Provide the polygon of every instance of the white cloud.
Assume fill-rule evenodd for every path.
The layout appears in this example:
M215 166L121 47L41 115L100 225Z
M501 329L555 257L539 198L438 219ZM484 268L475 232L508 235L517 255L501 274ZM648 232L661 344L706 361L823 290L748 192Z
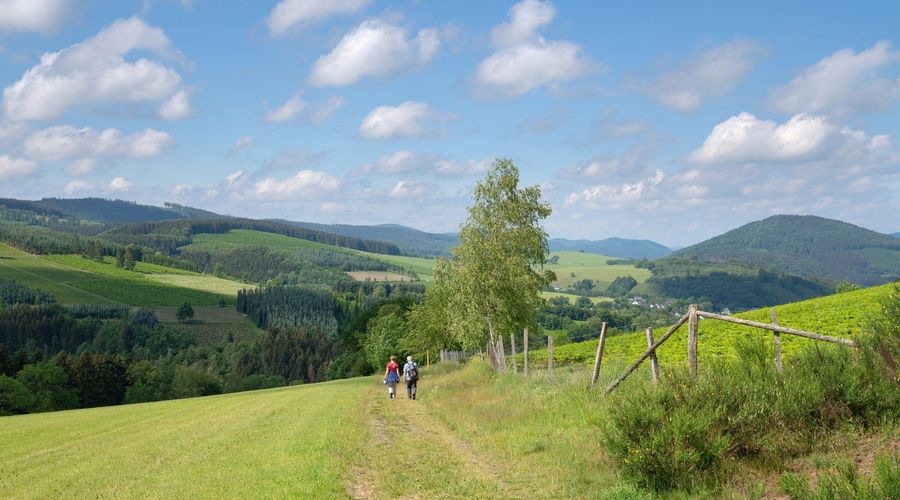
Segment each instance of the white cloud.
M362 121L359 132L362 137L373 138L386 138L402 136L419 136L435 132L435 123L441 123L451 118L450 116L431 110L427 103L411 101L406 101L397 106L379 106L372 110Z
M900 95L900 79L879 78L879 71L896 64L900 61L900 51L893 49L890 43L882 41L870 48L858 53L850 49L842 49L800 72L789 84L774 91L772 102L777 110L787 113L824 113L842 115L855 111L870 110L886 110Z
M439 175L480 175L489 171L493 164L494 159L485 159L483 160L469 160L465 162L459 162L447 160L440 160L435 163L435 173Z
M282 36L294 28L298 28L316 23L322 22L334 16L345 14L353 14L369 4L369 0L329 0L325 1L315 0L283 0L274 7L267 20L267 26L272 36Z
M702 164L769 162L786 162L808 160L822 153L829 144L829 140L840 130L824 117L800 114L794 116L783 124L777 124L773 121L761 120L749 113L744 112L715 126L700 148L691 153L689 161Z
M96 158L80 158L72 162L65 168L65 172L70 175L77 176L88 175L96 168L98 163Z
M259 199L276 201L291 198L316 197L337 190L341 184L338 179L324 172L309 170L302 170L292 177L281 180L270 178L254 183L254 193Z
M645 178L633 183L627 183L620 185L597 185L568 195L564 202L564 207L569 208L578 206L579 207L594 209L613 209L635 204L652 193L655 187L663 181L666 176L662 170L657 169L651 177Z
M556 85L583 77L602 68L584 55L581 46L576 43L567 41L549 41L538 35L537 29L551 22L555 15L555 9L550 3L531 0L524 0L509 9L509 22L496 26L492 32L492 39L497 50L478 65L474 79L480 93L486 96L496 95L509 97L521 95L540 87Z
M176 184L172 189L172 194L179 197L187 195L193 193L197 191L197 187L193 185L189 184Z
M661 105L683 112L690 112L696 110L706 96L717 96L725 94L744 80L751 69L763 56L766 51L758 41L747 39L738 39L706 50L696 56L677 63L675 68L650 81L638 84L639 88Z
M412 38L408 37L406 29L373 18L364 22L343 37L330 53L322 56L314 63L309 79L311 84L318 86L338 86L347 85L365 77L380 77L389 75L403 68L423 66L436 55L440 45L437 29L422 29Z
M290 121L303 116L309 121L316 124L322 123L328 119L331 115L346 104L346 100L338 96L331 96L326 101L320 102L308 102L303 99L302 92L298 92L282 105L274 110L270 111L266 116L266 122L275 123Z
M165 120L174 121L188 117L192 112L192 108L188 92L183 89L177 92L159 106L157 113L159 117Z
M8 155L2 155L0 158L0 180L6 180L18 177L22 177L30 174L37 168L37 163L31 160L18 158L14 158Z
M556 10L552 3L535 0L523 0L510 8L509 13L510 20L493 28L491 32L492 41L496 47L509 47L538 41L537 29L552 22L556 14Z
M412 152L408 150L399 150L390 155L381 156L376 164L376 170L382 173L399 173L412 171L418 169L421 164L420 159Z
M427 184L416 181L408 180L402 180L397 183L389 193L389 197L397 199L416 199L421 198L427 194L429 190L429 188Z
M243 136L237 139L232 146L230 151L232 153L252 147L255 143L254 137L247 135L248 136Z
M85 181L79 180L75 180L68 182L64 189L65 194L70 196L94 191L94 186L90 183Z
M651 168L650 164L655 152L650 148L639 145L632 145L620 156L611 156L594 158L586 162L571 166L561 171L560 177L577 181L588 179L616 179L651 173L655 170Z
M0 0L0 32L31 32L48 33L58 26L66 14L68 9L67 0Z
M35 132L26 139L23 149L27 156L40 160L56 160L86 158L92 158L101 156L118 157L149 158L157 156L174 146L175 140L167 133L152 129L148 129L128 135L123 135L121 131L111 128L98 132L89 127L79 129L69 126L56 126Z
M235 183L244 176L244 171L237 171L228 175L225 179L228 184L233 184Z
M116 192L127 191L134 187L134 183L122 177L115 177L109 184L107 188L109 191Z
M56 120L71 108L101 102L163 102L159 114L174 117L189 111L187 96L181 86L181 76L172 69L158 62L141 57L134 61L126 61L123 56L135 51L146 51L164 58L180 60L182 56L161 29L148 26L141 19L134 17L126 20L119 20L90 38L58 52L44 54L39 63L30 69L16 82L3 90L3 105L7 117L16 120Z

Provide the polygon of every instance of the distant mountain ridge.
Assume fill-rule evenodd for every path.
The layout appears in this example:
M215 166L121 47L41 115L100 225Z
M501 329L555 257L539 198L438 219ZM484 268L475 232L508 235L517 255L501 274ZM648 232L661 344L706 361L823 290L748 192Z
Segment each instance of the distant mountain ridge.
M164 207L139 204L135 202L116 199L92 198L69 199L59 198L44 198L39 200L0 199L0 204L11 209L25 210L44 215L50 215L62 217L67 216L85 220L106 223L120 224L192 218L216 218L221 216L212 212L171 203L166 203Z
M807 277L821 279L834 283L847 280L862 286L870 286L900 279L900 239L840 221L815 216L777 215L763 220L750 223L700 243L681 249L672 255L678 257L693 257L712 262L741 262Z
M638 240L613 237L597 241L585 240L572 240L560 238L549 239L551 251L571 250L581 251L622 258L639 259L644 258L655 259L667 256L673 252L670 248L650 240Z
M398 246L403 254L424 257L450 256L450 249L458 244L458 237L454 234L445 234L431 233L396 224L367 225L325 224L272 219L277 222L313 230L321 231L366 240L388 242Z

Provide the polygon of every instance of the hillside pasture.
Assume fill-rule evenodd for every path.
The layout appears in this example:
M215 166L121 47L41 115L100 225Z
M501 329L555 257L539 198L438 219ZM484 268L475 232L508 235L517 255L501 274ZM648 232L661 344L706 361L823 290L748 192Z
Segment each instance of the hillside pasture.
M569 300L570 304L574 304L580 297L579 295L570 294L558 292L542 291L541 296L546 299L561 297L565 298ZM589 297L592 304L610 303L614 300L610 297Z
M135 306L156 307L177 306L185 301L195 305L214 305L222 301L233 304L236 299L236 292L214 292L210 289L222 289L222 284L217 281L212 282L200 275L192 276L194 289L156 281L139 272L118 268L111 262L98 262L71 255L61 256L38 256L25 253L4 245L0 245L0 276L17 280L31 287L41 289L54 295L59 302L66 304L78 303L97 304L122 303ZM180 278L186 275L179 273L171 275Z
M558 257L558 264L545 264L545 269L553 271L558 278L553 284L562 288L567 288L584 279L589 279L595 282L595 288L600 287L603 291L616 277L625 276L632 276L640 283L652 276L649 270L635 267L631 265L611 265L606 262L617 258L592 253L569 251L561 251L548 254L548 260Z
M353 250L353 252L393 265L397 266L416 273L419 280L426 281L430 281L432 275L434 263L434 259L419 257L394 255L378 254Z
M780 325L842 338L852 338L860 333L868 320L879 310L878 300L888 294L892 285L884 285L774 307ZM735 343L739 338L762 337L770 341L773 337L772 332L709 319L703 319L699 321L698 350L699 363L703 364L704 358L733 357ZM645 332L641 331L617 335L608 338L605 345L604 362L621 364L633 361L647 349ZM684 366L687 362L687 327L685 324L656 351L662 370L669 366ZM595 355L597 340L589 340L560 346L554 348L554 361L563 363L592 364ZM782 333L781 340L783 355L787 358L806 346L814 345L815 341ZM762 322L769 323L769 307L736 314L736 317ZM529 357L537 363L546 362L546 349L531 352ZM659 338L669 327L654 328L654 337ZM675 323L678 318L673 315L671 323Z
M413 279L409 277L398 273L370 271L354 271L345 273L357 281L389 282L407 282Z

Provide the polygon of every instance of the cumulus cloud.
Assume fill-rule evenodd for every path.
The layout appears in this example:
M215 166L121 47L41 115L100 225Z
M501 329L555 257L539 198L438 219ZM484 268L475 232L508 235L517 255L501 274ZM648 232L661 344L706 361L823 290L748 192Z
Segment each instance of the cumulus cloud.
M418 67L427 63L438 53L440 42L437 29L422 29L413 37L408 36L407 29L376 19L370 19L365 21L342 38L331 52L322 56L314 63L309 80L311 84L318 86L341 86L350 84L364 77L383 77L405 68Z
M116 157L149 158L157 156L174 146L175 140L167 133L152 129L148 129L127 135L116 129L107 129L99 132L89 127L77 129L70 126L56 126L35 132L24 141L23 150L28 157L40 160L56 160L101 157L99 156Z
M448 121L452 116L431 110L428 104L423 102L406 101L397 106L379 106L372 110L362 121L359 132L362 137L383 139L392 137L409 136L422 136L436 131L436 125Z
M900 62L900 51L894 49L889 42L881 41L870 48L858 53L849 48L840 50L801 71L789 84L773 91L772 102L777 110L788 113L820 113L842 115L855 111L886 110L900 95L900 78L881 78L879 72Z
M58 26L68 11L68 0L0 0L0 32L29 32L48 33Z
M651 194L655 187L663 181L666 176L662 170L657 169L651 177L645 178L633 183L627 183L619 185L612 185L604 184L593 186L577 192L572 193L566 197L564 204L565 208L578 207L597 209L620 208L624 205L634 204L641 201L645 197Z
M342 185L338 179L324 172L309 170L302 170L292 177L280 180L273 178L269 178L255 183L253 193L260 199L272 201L298 197L317 197L336 190Z
M382 156L377 162L374 169L382 173L398 173L409 172L418 169L421 165L421 160L414 152L407 150L400 150L388 155Z
M389 197L396 199L419 199L429 193L429 186L426 184L421 182L410 180L402 180L397 182L389 194Z
M582 47L575 42L546 40L537 33L538 28L550 24L557 12L551 3L534 0L523 0L509 10L509 21L492 29L492 40L497 50L478 65L474 79L480 93L487 96L495 95L509 97L521 95L540 87L559 84L583 77L602 67L583 54Z
M302 92L297 92L287 101L277 108L267 113L266 117L266 121L273 123L291 121L301 117L315 124L323 123L335 112L346 104L346 100L338 96L331 96L327 100L320 102L308 102L304 100Z
M111 181L107 187L108 191L117 192L127 191L134 187L134 183L122 177L116 177Z
M369 4L371 0L330 0L326 1L314 0L283 0L273 8L267 20L267 26L272 36L281 36L294 29L325 21L330 18L340 15L352 14L360 10Z
M799 114L792 117L785 123L779 124L772 121L759 119L752 114L744 112L715 126L700 148L690 154L689 161L701 164L772 162L786 162L808 160L824 152L840 129L821 116Z
M3 106L7 117L16 120L56 120L71 108L101 102L126 102L131 103L154 102L162 103L157 114L167 119L177 119L185 116L191 112L187 94L182 87L182 79L176 71L156 61L141 57L134 61L126 61L124 56L135 51L145 51L167 59L181 60L182 56L161 29L149 26L140 19L135 17L125 20L118 20L92 37L61 51L44 54L39 63L31 68L17 81L3 90Z
M738 39L710 48L695 56L677 63L674 68L651 80L638 83L637 87L661 105L683 112L690 112L698 109L705 97L723 95L742 82L752 68L765 55L765 49L758 41L747 39Z
M538 41L537 30L542 27L552 22L556 15L556 10L552 3L535 0L524 0L513 6L509 11L509 21L494 27L491 32L492 43L497 47L510 47Z
M618 179L651 173L655 171L650 164L655 152L650 148L640 145L632 145L620 156L614 156L598 157L563 169L560 173L560 178L578 181L589 179Z
M94 186L90 183L85 181L79 180L75 180L68 182L64 189L65 194L71 196L85 193L94 191Z
M229 156L243 150L251 148L255 143L255 138L252 136L246 135L248 136L243 136L237 139L231 147L229 151Z
M37 163L31 160L19 158L14 158L8 155L2 155L0 158L0 180L6 180L14 178L21 177L31 174L37 167Z
M79 176L88 175L96 169L98 162L96 158L80 158L70 163L66 166L65 171L68 175Z

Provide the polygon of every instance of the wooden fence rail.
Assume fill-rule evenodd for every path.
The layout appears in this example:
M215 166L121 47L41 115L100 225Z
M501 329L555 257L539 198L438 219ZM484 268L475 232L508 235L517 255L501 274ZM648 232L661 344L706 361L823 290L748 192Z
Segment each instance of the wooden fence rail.
M606 394L610 393L648 358L651 358L651 368L654 382L658 382L658 364L656 360L656 350L662 344L682 326L685 322L689 322L688 349L688 357L691 377L696 379L697 367L698 318L712 319L772 331L775 337L776 347L776 368L780 373L781 367L780 333L798 336L814 340L834 343L851 347L858 347L857 343L853 340L839 338L787 327L779 326L776 320L774 307L771 311L771 323L764 323L698 310L696 305L691 305L687 314L683 316L658 339L654 343L651 328L646 331L648 346L647 350L616 379L606 388ZM602 346L598 351L598 358L595 364L595 373L602 351Z

